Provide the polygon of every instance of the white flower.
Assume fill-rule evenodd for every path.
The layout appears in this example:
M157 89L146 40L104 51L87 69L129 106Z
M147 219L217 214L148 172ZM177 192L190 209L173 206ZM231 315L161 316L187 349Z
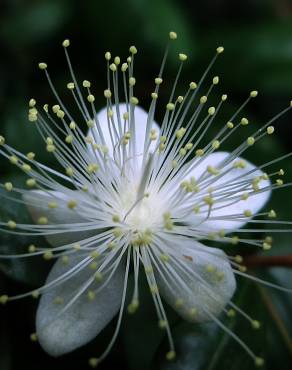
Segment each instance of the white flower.
M128 313L134 313L139 307L139 273L144 269L157 312L160 327L165 328L169 341L168 359L175 358L175 350L162 299L166 301L186 320L192 322L213 321L230 333L217 316L223 312L241 311L231 300L236 288L235 274L246 276L241 256L227 256L221 249L221 245L243 243L268 249L272 246L270 237L251 240L244 237L245 229L241 229L254 215L275 217L275 212L257 213L267 201L273 188L284 186L281 179L272 184L271 176L263 171L270 163L257 167L241 158L242 153L264 136L273 133L272 120L249 136L244 131L249 122L240 116L240 110L258 93L254 91L226 124L219 117L221 108L228 96L223 95L216 107L207 105L211 91L219 83L219 77L213 77L210 89L203 95L201 86L217 56L223 52L223 47L217 48L216 55L198 85L191 81L184 96L176 96L176 79L160 126L154 119L167 51L159 74L156 78L150 107L147 112L140 107L134 93L135 80L133 66L136 49L133 45L126 63L120 64L119 56L112 60L109 52L105 54L108 67L108 85L104 93L106 108L96 114L90 81L82 81L87 97L79 86L72 70L67 50L70 41L65 40L63 44L73 81L67 85L89 130L86 136L56 92L44 63L39 64L40 69L44 70L56 99L55 106L38 108L34 99L29 102L29 121L35 124L45 142L46 150L54 156L64 170L52 169L40 162L34 153L23 154L12 148L1 138L1 154L26 173L28 190L18 188L8 182L1 185L6 191L6 197L19 201L11 193L20 194L32 217L34 224L21 224L14 220L1 222L1 229L7 232L45 236L52 246L49 250L31 244L28 255L1 256L7 258L41 255L47 259L57 258L45 284L36 291L12 297L3 294L0 298L1 303L27 296L41 297L36 318L37 336L42 347L51 355L58 356L80 347L95 337L118 312L118 323L111 342L100 358L92 358L89 363L94 366L105 357L111 348L118 333L125 306L128 276L133 269L135 285L128 308ZM243 142L230 153L220 150L236 130L241 130ZM263 362L235 334L231 334L259 365ZM206 143L205 136L211 125L219 130L212 141ZM177 79L187 58L186 54L179 54L180 66ZM257 329L260 324L244 313L244 317ZM216 242L216 248L204 245L210 240ZM170 32L170 40L176 39L176 33ZM260 229L248 230L257 233Z

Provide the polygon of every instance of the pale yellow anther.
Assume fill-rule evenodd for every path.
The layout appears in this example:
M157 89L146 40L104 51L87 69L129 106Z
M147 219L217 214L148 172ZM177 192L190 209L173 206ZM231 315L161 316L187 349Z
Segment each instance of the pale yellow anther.
M277 216L276 212L272 209L271 209L268 214L268 217L271 218L276 218Z
M241 159L239 160L234 162L232 166L235 168L242 169L246 168L247 162Z
M69 200L67 203L67 207L70 209L75 209L77 205L77 204L76 200Z
M71 177L74 175L74 169L71 167L67 167L65 172L66 172L67 175Z
M73 141L73 136L71 135L67 135L65 139L65 142L69 144L71 144Z
M173 160L172 163L172 168L177 168L178 164L179 163L175 160Z
M196 83L192 81L193 82L190 82L189 86L190 90L195 90L197 88L197 84Z
M114 59L115 66L116 64L118 66L119 65L121 61L119 56L116 56Z
M61 109L60 106L61 105L55 104L57 105L53 105L52 108L53 113L55 113L55 114Z
M191 150L193 147L193 143L190 142L185 145L185 150Z
M228 94L223 94L221 97L221 99L223 102L226 101L228 96L226 95Z
M95 368L97 367L99 362L98 358L93 357L89 358L88 363L88 364L91 368Z
M177 98L177 102L181 104L183 102L184 98L183 96L178 96Z
M66 48L70 46L70 40L69 39L65 39L62 44L62 46Z
M13 184L11 182L7 182L4 184L5 190L9 192L13 190Z
M208 99L207 96L202 96L200 99L200 103L203 104L205 104L206 103Z
M93 128L95 124L94 120L90 119L86 122L88 127L89 128Z
M129 52L132 54L136 54L137 52L137 48L133 45L129 48Z
M40 225L47 225L48 223L48 218L44 216L42 216L38 218L37 223Z
M133 299L131 303L128 305L127 310L129 314L134 314L137 310L139 306L139 301L137 299Z
M234 128L234 124L233 123L229 121L230 122L227 122L226 126L230 129Z
M166 109L170 111L173 111L175 109L175 105L173 103L169 103L166 105Z
M210 273L216 272L215 271L215 266L211 264L207 264L205 267L206 271Z
M213 175L218 175L220 172L218 169L213 166L209 165L207 167L207 172Z
M31 166L27 164L23 164L21 167L23 171L27 173L31 171Z
M138 98L137 98L133 96L133 97L130 98L130 103L134 105L138 105L139 101Z
M158 98L158 94L154 92L152 93L151 94L152 99L156 100Z
M30 160L33 160L35 157L35 153L34 152L31 152L27 153L26 157Z
M130 86L134 86L136 83L136 79L134 77L130 77L129 80L129 84Z
M255 141L254 137L248 137L247 141L246 141L248 146L250 146L254 145Z
M92 270L96 270L98 267L98 266L97 262L94 261L89 264L89 268Z
M121 67L121 71L124 72L128 69L128 64L127 63L123 63Z
M242 194L241 199L242 200L247 200L249 198L249 194L246 192Z
M253 329L260 329L261 325L259 321L257 320L252 320L251 324Z
M265 241L263 243L263 250L265 250L266 251L271 249L272 247L273 246L269 243Z
M47 64L43 62L42 62L38 64L39 69L44 70L47 68Z
M67 265L69 261L69 256L65 255L64 254L61 258L61 261L63 265Z
M128 57L126 58L128 59L126 59L129 65L132 61L132 57L130 56Z
M93 103L95 100L95 99L94 95L90 94L87 96L87 99L89 103Z
M36 100L33 98L32 97L29 101L29 107L32 108L36 105Z
M181 148L179 151L180 156L185 156L187 152L185 148Z
M277 179L276 181L276 185L280 186L283 185L284 181L281 179Z
M95 299L96 295L94 291L90 290L87 292L87 297L89 301L93 301Z
M75 130L76 128L76 123L72 121L73 122L70 122L69 126L71 130Z
M82 83L83 87L88 88L92 87L91 86L91 82L87 80L84 80Z
M162 84L163 80L162 78L158 77L156 78L155 79L155 84L158 85Z
M176 357L176 352L172 350L166 353L166 359L169 361L171 361L175 359Z
M249 122L247 118L243 117L240 122L241 125L245 126L249 124Z
M100 255L100 254L98 250L95 250L90 253L90 257L93 259L97 259Z
M152 141L156 140L158 135L157 134L157 130L155 129L151 129L150 134L150 140Z
M95 163L92 163L88 165L87 168L87 172L90 174L92 174L98 171L99 169L99 165Z
M233 309L231 309L227 311L227 316L231 318L235 317L236 315L236 311Z
M4 305L5 304L6 304L9 298L8 295L4 294L5 295L1 295L0 298L0 304Z
M129 118L129 113L128 112L124 112L123 114L123 118L124 120L128 120Z
M109 61L111 58L111 53L110 52L106 52L105 55L104 54L106 60Z
M257 356L257 358L256 356L254 363L255 361L255 366L260 367L262 367L264 364L264 359L262 358Z
M220 54L224 52L224 47L220 46L218 47L217 47L216 51L219 55Z
M182 61L186 61L187 59L187 55L182 53L180 53L179 56L179 60Z
M28 120L31 122L35 122L39 119L38 118L37 114L29 114L28 116Z
M217 76L215 76L212 81L213 83L213 85L217 85L219 82L219 77Z
M34 290L31 294L32 298L37 299L39 298L40 294L41 293L37 290Z
M165 329L167 326L167 321L162 319L160 319L158 323L159 328L161 329Z
M75 84L73 82L69 82L68 84L67 82L67 87L69 90L73 90L75 88Z
M230 241L232 245L237 245L239 242L239 237L237 236L232 236Z
M183 127L180 128L180 129L175 132L176 138L179 140L185 135L186 131L187 130Z
M15 164L15 165L18 164L18 158L14 155L10 156L9 159L10 163Z
M115 222L120 222L121 221L120 216L115 214L115 215L112 216L112 221Z
M117 228L113 229L113 235L116 237L114 238L118 238L122 236L123 234L123 232L121 228Z
M274 127L275 126L268 126L266 130L267 134L271 135L272 134L273 134L275 130Z
M47 145L46 148L47 152L50 152L51 153L55 151L56 149L57 148L53 145Z
M44 104L43 107L43 109L47 114L49 110L49 105L48 104Z
M31 333L30 336L30 340L33 342L37 342L38 340L38 338L37 333Z
M26 180L26 185L31 188L36 186L36 180L32 178Z
M214 115L216 110L215 107L211 106L213 107L209 107L208 109L208 113L210 116Z
M243 257L239 255L236 255L234 258L235 262L240 263L244 262L243 261Z
M250 97L255 98L253 97L257 97L258 93L258 91L254 90L250 92Z
M7 223L7 227L11 229L15 229L17 226L16 222L12 220L9 220Z
M245 217L252 217L252 211L250 210L244 210L243 214L244 214Z
M211 195L207 195L209 196L205 196L203 199L203 200L207 205L212 206L214 204L214 200Z
M218 149L220 146L220 141L218 140L214 140L212 143L212 148L214 149Z
M43 258L46 260L50 260L53 258L53 254L52 251L47 251L43 254Z
M5 143L5 138L2 136L0 136L0 145L4 145Z
M102 281L103 277L102 273L98 271L97 271L94 276L95 281L98 282Z
M204 154L204 150L202 149L197 149L195 153L197 155L195 156L202 157Z
M177 38L177 33L173 31L170 31L169 34L169 38L172 40L176 40Z
M240 272L246 272L247 271L247 267L245 266L239 266L238 269Z

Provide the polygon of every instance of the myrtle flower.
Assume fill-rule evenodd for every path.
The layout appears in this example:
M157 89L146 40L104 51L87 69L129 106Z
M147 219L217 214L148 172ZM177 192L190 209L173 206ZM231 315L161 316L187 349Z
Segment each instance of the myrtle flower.
M164 306L164 301L174 308L182 318L192 323L213 321L234 338L259 366L263 364L263 359L255 354L238 336L227 328L219 316L222 313L229 316L238 311L256 330L261 324L231 302L236 288L236 276L242 276L273 287L277 286L248 275L239 255L227 256L221 248L228 243L270 249L272 244L272 236L262 237L260 226L266 223L279 226L279 221L268 220L276 215L275 211L259 212L268 200L273 189L286 186L281 178L285 171L269 172L269 166L280 161L283 157L257 167L241 157L244 152L274 130L273 122L290 109L292 104L251 135L245 133L250 120L241 116L241 111L258 93L252 90L247 99L225 123L219 116L227 97L224 93L214 106L209 105L212 90L219 87L219 76L210 76L211 68L224 49L220 46L199 82L189 82L183 96L177 94L178 84L187 55L182 53L178 55L179 67L159 126L154 120L170 44L177 38L176 32L170 32L169 40L159 73L155 76L148 112L141 108L135 93L134 61L137 51L135 45L129 48L130 55L124 63L118 56L112 58L110 51L105 53L107 68L107 86L103 93L106 107L97 113L91 81L77 82L68 54L69 40L64 40L63 45L72 80L66 85L81 116L73 116L57 92L50 77L46 63L39 63L39 67L45 74L55 99L55 104L39 106L34 98L29 101L28 121L38 130L46 149L58 161L59 169L50 168L40 161L34 152L23 154L6 143L4 136L0 137L0 154L27 175L25 190L9 182L2 184L2 197L24 204L28 208L34 224L25 224L12 220L0 220L1 231L12 234L44 236L51 245L50 249L30 244L27 253L15 255L2 255L1 258L19 258L41 256L47 260L56 259L46 282L36 290L14 296L3 294L0 298L1 303L31 296L40 299L36 320L36 334L32 335L51 356L58 356L74 350L95 338L114 316L118 315L116 329L108 346L102 354L89 360L90 365L94 367L108 354L118 334L124 310L133 314L139 307L139 276L144 271L157 313L159 327L165 330L170 345L166 357L170 360L175 357L175 348ZM225 143L231 140L235 132L243 138L242 143L230 152L223 151ZM129 273L134 275L134 287L128 303L126 297ZM216 127L217 132L211 141L206 142L206 134ZM242 229L247 222L259 224L258 228ZM245 237L245 233L256 233L256 238ZM87 134L82 128L81 122L87 124ZM216 247L207 246L210 240ZM210 78L210 86L204 89ZM285 291L290 289L277 287Z

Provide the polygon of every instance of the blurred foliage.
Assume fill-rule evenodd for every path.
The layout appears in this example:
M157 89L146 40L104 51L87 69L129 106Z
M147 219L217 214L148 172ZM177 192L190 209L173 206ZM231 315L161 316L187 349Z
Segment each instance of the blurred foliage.
M52 101L52 96L43 77L36 67L40 60L47 60L56 86L63 88L69 76L59 43L67 36L72 40L71 55L78 77L92 79L97 91L103 91L105 84L103 53L108 50L125 58L129 45L134 43L139 50L137 61L137 94L145 107L153 85L153 78L158 72L169 30L174 29L180 36L171 53L167 66L166 88L162 90L162 102L167 101L169 90L178 66L177 53L184 52L190 55L183 74L181 89L191 80L198 80L209 62L217 46L223 44L227 51L214 67L213 73L221 75L220 91L212 96L215 102L222 93L227 92L229 98L221 117L222 121L229 117L252 89L258 89L261 95L243 111L257 127L286 106L291 98L292 74L292 2L288 0L197 0L113 0L109 1L47 0L1 0L0 31L0 131L12 145L25 152L32 150L38 153L41 159L52 165L52 158L44 151L36 131L26 123L26 108L28 99L33 96L43 102ZM141 309L133 316L126 316L120 336L113 352L99 369L160 370L189 370L254 369L253 363L232 339L213 324L203 325L190 325L182 322L171 309L167 308L178 349L178 360L167 364L162 357L166 350L164 333L157 328L155 312L144 282L141 282ZM262 329L255 332L238 316L226 324L247 342L249 346L266 358L265 369L291 369L291 314L292 306L291 297L242 281L235 300L244 309L254 317L262 321ZM102 349L113 331L113 323L93 342L79 351L59 359L50 358L36 344L29 342L29 333L34 332L35 301L18 301L1 308L0 325L0 370L17 370L24 367L34 370L58 368L74 370L82 368L93 351ZM49 267L37 259L30 262L24 260L0 261L0 291L21 292L43 282ZM247 158L259 164L290 151L292 130L291 116L287 115L279 121L277 128L278 135L269 137L247 152ZM4 234L0 236L1 253L20 253L32 242L30 238L18 238ZM290 204L291 190L286 189L273 195L270 206L276 208L280 218L291 218ZM22 205L11 207L9 201L2 201L0 218L6 220L12 217L24 220L28 217ZM1 181L11 180L17 184L22 184L25 178L1 158ZM262 277L284 285L292 281L291 272L284 269L272 269ZM286 233L275 237L275 247L269 254L284 254L291 250L291 237ZM289 158L280 165L287 170L286 181L292 180L292 164ZM232 143L226 143L226 151L243 139L239 134ZM36 240L42 246L46 246L45 240ZM96 102L102 107L102 99ZM253 273L264 275L260 270Z

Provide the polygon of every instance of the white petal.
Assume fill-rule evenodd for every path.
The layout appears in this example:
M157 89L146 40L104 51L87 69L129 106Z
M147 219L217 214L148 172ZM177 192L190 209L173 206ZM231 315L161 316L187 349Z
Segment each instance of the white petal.
M117 313L120 307L122 297L123 279L123 269L121 264L109 282L96 296L94 300L90 301L85 291L65 312L58 316L59 311L76 295L78 291L94 272L88 267L83 270L62 284L44 294L41 298L37 313L36 324L38 339L44 350L53 356L58 356L72 351L79 347L84 345L98 335L99 333ZM69 270L83 259L79 256L74 256L69 258L69 262L66 266L59 259L54 265L47 279L47 283L51 282ZM63 299L64 304L56 304L56 297ZM97 288L102 283L95 283L90 289Z
M70 209L67 207L67 203L70 198L66 195L60 192L51 191L49 192L34 190L26 193L23 196L24 201L28 203L27 207L34 222L37 223L40 217L47 217L48 221L48 224L58 226L58 224L70 224L86 222L86 219L79 213L75 210ZM71 243L85 238L90 236L91 232L67 232L67 233L47 235L46 238L50 244L54 245L54 246ZM49 208L48 203L53 202L57 203L57 208Z
M233 204L230 201L215 203L214 208L223 206L225 206L217 210L211 210L210 217L218 217L238 214L242 214L245 210L249 210L255 215L266 203L270 197L271 191L267 190L251 196L246 200L240 200ZM246 166L244 169L238 169L234 168L225 175L220 178L211 185L211 187L219 187L224 184L227 185L233 182L239 182L241 178L244 180L251 179L263 175L263 172L250 162L244 159ZM206 170L207 166L211 165L216 168L230 155L226 152L217 152L207 156L192 172L189 176L190 177L194 176L197 180ZM216 231L224 229L225 231L230 232L245 225L247 221L232 221L217 220L213 221L206 221L200 225L200 230L211 231ZM259 184L260 189L270 186L270 180L261 180ZM223 172L232 167L233 163L243 158L236 158L220 171ZM253 169L257 169L254 172L244 177L242 177ZM193 216L189 219L197 223ZM237 195L241 195L245 192L243 191L237 193ZM206 213L202 215L202 219L208 214Z
M148 114L145 110L138 106L135 106L134 112L135 120L135 136L137 152L137 156L143 152L144 140L145 138ZM108 113L107 108L103 108L97 115L106 144L108 146L110 155L113 156L113 147L109 129L109 125L112 125L112 123L108 121ZM119 104L119 108L122 125L124 125L123 114L127 112L127 105L124 103ZM117 111L116 106L113 106L113 119L118 131L118 126ZM151 129L155 129L157 132L157 136L159 137L160 128L154 120L151 125ZM157 140L151 142L149 149L152 153L157 143ZM92 130L95 130L98 136L98 132L97 128L89 129L89 135L93 136ZM141 163L142 157L141 154L138 158L138 161ZM117 142L115 138L114 146ZM89 147L92 152L91 145ZM133 138L129 139L133 141Z
M186 243L192 246L187 249L184 243L183 250L184 250L180 256L184 272L178 269L174 263L170 261L171 266L177 274L175 280L179 285L177 286L167 278L169 286L163 280L161 276L157 279L160 292L164 298L185 320L193 322L202 322L211 320L208 312L216 316L220 314L233 295L236 288L236 283L232 269L226 255L222 250L208 247L196 242ZM187 270L193 272L187 276ZM179 284L180 280L183 284Z

